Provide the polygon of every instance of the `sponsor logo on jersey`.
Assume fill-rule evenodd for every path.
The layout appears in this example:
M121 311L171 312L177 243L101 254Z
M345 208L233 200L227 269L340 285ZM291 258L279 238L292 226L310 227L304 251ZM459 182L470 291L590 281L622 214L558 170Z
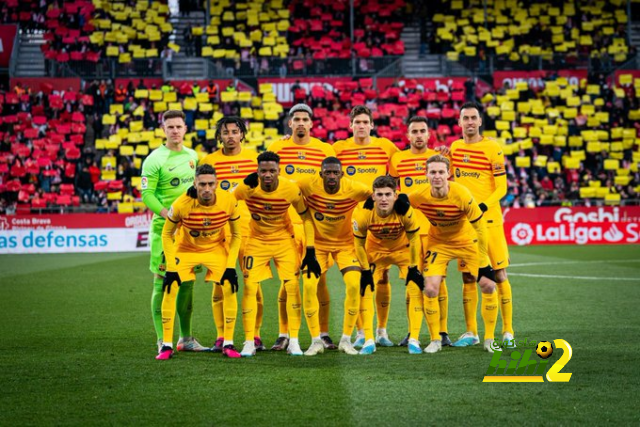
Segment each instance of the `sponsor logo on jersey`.
M174 178L170 181L170 185L174 187L176 187L180 185L180 178L176 178L178 177Z
M406 177L404 181L405 186L407 187L411 187L413 184L413 179L409 177Z
M480 178L480 173L478 172L470 172L462 171L458 168L456 168L455 173L456 178L467 177L472 178L476 178L476 179Z
M287 165L285 168L285 172L288 174L293 174L295 171L295 167L292 165Z
M316 212L314 215L315 219L316 219L319 221L325 220L323 219L325 218L323 214L319 212Z
M141 179L141 189L144 190L148 188L148 178L145 176L144 175Z
M456 178L460 178L461 174L461 172L459 168L456 168L455 170L455 174Z
M196 230L191 230L189 233L192 237L196 238L200 236L200 232Z
M224 190L228 190L231 186L231 183L229 181L225 180L223 180L220 184L220 188Z
M255 221L260 221L261 217L257 214L253 213L254 214L251 214L252 219L257 220Z
M356 173L356 168L353 166L348 166L346 171L348 175L352 176L353 175Z

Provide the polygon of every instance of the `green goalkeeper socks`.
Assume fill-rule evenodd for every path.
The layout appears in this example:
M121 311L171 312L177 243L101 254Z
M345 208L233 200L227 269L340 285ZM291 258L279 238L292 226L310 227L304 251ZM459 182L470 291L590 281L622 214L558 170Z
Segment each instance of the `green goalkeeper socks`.
M179 290L177 297L177 311L180 322L180 337L192 337L192 323L193 301L193 289L194 281L189 281L187 282L183 282Z
M162 311L162 306L163 292L162 288L163 282L163 278L162 277L158 278L154 278L153 283L153 289L151 299L151 306L152 318L154 326L157 336L157 340L161 340L163 336Z

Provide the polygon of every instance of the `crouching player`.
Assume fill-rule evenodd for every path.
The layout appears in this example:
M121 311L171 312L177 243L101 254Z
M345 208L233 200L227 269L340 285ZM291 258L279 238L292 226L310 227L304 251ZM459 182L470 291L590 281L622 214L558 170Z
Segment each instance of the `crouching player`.
M173 351L172 340L178 287L183 283L195 281L194 266L203 265L209 270L205 279L222 285L224 297L224 314L225 318L224 331L223 355L234 358L240 357L233 344L233 336L237 313L237 300L238 280L235 267L241 242L239 215L237 200L230 194L217 188L216 170L211 166L206 164L197 167L194 186L188 190L187 194L180 196L172 205L163 229L162 238L167 267L163 285L164 296L162 304L163 338L162 346L156 359L163 360L171 358ZM224 226L230 224L231 238L228 251L225 244ZM174 235L178 227L184 228L175 243Z
M361 209L354 215L353 230L357 257L362 266L361 297L360 310L366 340L359 354L371 354L376 350L373 331L374 306L373 302L374 276L381 277L388 274L390 266L395 264L400 270L400 277L405 278L410 300L409 311L411 318L411 337L417 340L423 316L423 299L424 279L419 269L421 247L418 224L414 210L409 206L407 211L396 205L397 198L395 178L388 176L380 176L373 181L373 192L374 210ZM419 346L409 346L409 352L413 354L422 352ZM389 340L384 329L385 338Z
M425 303L425 314L432 342L423 350L427 353L434 353L441 350L440 319L438 296L440 286L450 260L457 259L464 283L473 283L477 280L482 292L481 314L484 322L485 330L484 350L491 351L497 317L497 296L494 272L489 264L487 249L487 233L482 211L468 189L460 184L448 181L449 173L449 159L440 155L435 155L426 160L427 174L430 185L409 195L411 205L422 212L431 223L428 239L428 247L424 249ZM472 332L477 336L477 319L466 316L467 330Z

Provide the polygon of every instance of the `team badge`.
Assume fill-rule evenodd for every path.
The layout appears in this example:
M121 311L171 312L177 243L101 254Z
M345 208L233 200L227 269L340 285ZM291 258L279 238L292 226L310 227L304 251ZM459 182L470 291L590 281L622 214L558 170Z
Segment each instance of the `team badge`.
M209 218L204 218L203 221L203 226L205 226L206 227L211 225L211 222Z
M331 209L329 210L335 209L335 205L332 203L327 203L326 207L328 208L326 209Z
M272 205L269 203L265 203L264 205L264 209L268 211L272 210Z
M239 167L234 165L230 167L230 172L236 174L234 173L239 173L240 171Z
M195 169L195 162L192 160L190 160L189 163L189 165L191 169Z
M504 165L501 163L495 163L493 166L494 171L497 172L502 171L504 169Z
M366 157L366 153L363 151L359 151L358 154L358 159L360 160L364 160L368 157Z
M307 159L306 158L306 155L304 151L298 151L297 155L298 159L303 160Z
M471 155L466 154L464 155L463 156L463 162L468 163L471 161L470 156Z
M439 217L443 217L445 216L445 212L441 210L436 210L436 215Z
M382 228L380 233L383 234L388 234L390 233L390 229L388 227L384 227Z

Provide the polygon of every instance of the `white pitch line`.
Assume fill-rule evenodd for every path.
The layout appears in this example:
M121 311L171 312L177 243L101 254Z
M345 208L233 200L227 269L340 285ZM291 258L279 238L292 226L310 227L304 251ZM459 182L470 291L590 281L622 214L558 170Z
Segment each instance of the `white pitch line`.
M613 281L631 281L640 282L640 278L631 278L609 277L580 276L566 276L554 275L536 274L518 273L514 273L510 272L509 275L512 276L518 276L540 278L548 278L565 279L588 280Z
M514 264L510 264L509 267L517 267L538 266L554 265L577 264L590 264L595 261L561 261L559 262L537 262ZM638 260L607 260L607 262L618 263L640 263L640 259Z

